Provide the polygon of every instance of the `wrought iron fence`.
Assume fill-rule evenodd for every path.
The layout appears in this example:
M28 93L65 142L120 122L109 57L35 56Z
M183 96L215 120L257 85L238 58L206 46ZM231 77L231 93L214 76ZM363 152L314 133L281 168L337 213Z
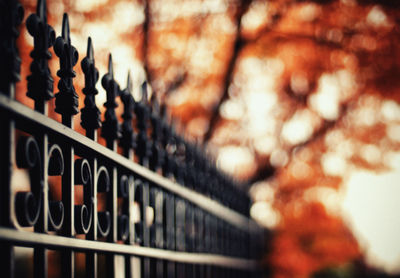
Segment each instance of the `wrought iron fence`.
M100 81L107 94L106 109L103 123L95 101L96 89L99 73L95 66L92 41L88 39L87 53L81 64L85 77L84 106L81 110L81 125L86 131L86 137L73 129L73 118L78 112L78 95L74 88L73 79L76 74L73 69L78 60L78 54L70 40L68 15L64 13L61 36L56 37L53 28L46 22L46 0L39 0L36 13L29 16L26 22L27 29L34 41L26 95L34 101L34 110L15 100L15 83L19 81L21 63L15 41L19 34L17 27L22 22L24 11L18 1L2 0L0 6L1 66L0 83L0 182L0 259L2 277L14 277L20 267L14 251L21 246L33 249L33 277L48 277L49 268L60 268L62 277L74 277L80 271L76 265L77 254L84 254L84 272L86 277L240 277L257 277L257 250L256 245L260 246L261 229L249 219L249 197L239 190L232 179L218 171L197 145L189 142L175 132L155 100L150 104L147 100L147 84L142 84L142 100L134 101L129 75L126 88L122 90L114 79L112 59L110 54L108 72ZM48 65L51 46L60 62L58 92L53 96L53 81ZM18 189L15 173L22 170L27 173L29 190ZM61 123L48 117L48 102L55 96L55 112L62 115ZM61 194L60 201L51 192L54 188L49 181L57 176ZM115 112L117 96L124 105L121 123ZM57 265L49 265L49 250L54 250L60 257ZM97 143L97 131L100 127L106 146ZM118 145L122 150L122 155L117 152Z

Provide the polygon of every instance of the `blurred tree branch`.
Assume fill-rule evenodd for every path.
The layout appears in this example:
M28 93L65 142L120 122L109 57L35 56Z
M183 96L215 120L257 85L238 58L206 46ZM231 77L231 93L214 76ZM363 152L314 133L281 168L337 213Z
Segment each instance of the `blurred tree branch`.
M218 122L219 116L219 111L220 107L224 101L228 98L229 94L228 93L229 87L232 81L234 70L239 56L242 49L245 44L241 36L241 23L243 15L247 12L252 1L253 0L242 0L238 8L238 11L236 15L236 23L235 21L237 27L234 41L232 54L229 60L223 84L223 92L221 97L211 110L211 114L208 128L203 137L203 142L206 143L209 141Z
M311 144L322 138L328 131L336 127L337 123L341 122L346 115L354 100L357 99L357 96L352 99L348 101L341 106L338 118L334 120L324 120L319 128L315 130L308 140L293 146L288 149L288 154L289 160L286 165L290 163L291 159L293 158L292 154L295 149L299 150L307 147ZM268 162L258 168L254 176L248 181L247 185L250 186L255 183L268 179L274 175L278 168L273 166Z

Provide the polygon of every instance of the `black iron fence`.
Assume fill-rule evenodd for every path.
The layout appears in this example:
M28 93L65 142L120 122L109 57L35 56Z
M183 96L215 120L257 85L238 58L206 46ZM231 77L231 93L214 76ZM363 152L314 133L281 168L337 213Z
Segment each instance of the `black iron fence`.
M36 13L29 16L26 21L27 30L34 39L34 45L26 96L34 100L34 110L15 100L15 83L19 81L21 63L15 41L19 34L17 27L23 21L24 9L14 0L0 0L0 68L0 155L0 263L1 277L15 277L21 267L16 258L16 249L27 246L32 251L33 277L47 277L51 268L59 268L58 276L73 277L79 272L88 277L257 277L257 246L262 246L260 228L249 219L249 199L245 193L240 191L233 180L220 172L199 147L176 133L155 100L150 103L147 99L147 84L142 85L142 97L139 102L132 98L130 76L126 88L122 90L114 79L112 59L110 54L108 72L100 81L107 94L106 108L103 123L95 101L96 89L99 73L95 66L92 42L88 39L87 55L80 63L85 76L84 106L79 112L78 97L73 82L78 55L70 40L68 15L64 13L61 36L56 37L53 28L47 24L45 0L39 0ZM57 94L53 95L53 81L48 65L52 46L61 66L56 74L60 77ZM62 115L62 123L48 117L48 102L55 96L55 112ZM81 125L86 131L86 137L73 130L73 117L80 112ZM115 114L117 96L125 108L120 120ZM22 171L27 177L27 189L20 189L24 179L17 179L16 174ZM97 132L99 128L107 146L97 143ZM76 259L83 258L85 262L83 271ZM56 253L59 261L48 260ZM60 199L53 191L58 188L61 193ZM123 153L117 153L118 145Z

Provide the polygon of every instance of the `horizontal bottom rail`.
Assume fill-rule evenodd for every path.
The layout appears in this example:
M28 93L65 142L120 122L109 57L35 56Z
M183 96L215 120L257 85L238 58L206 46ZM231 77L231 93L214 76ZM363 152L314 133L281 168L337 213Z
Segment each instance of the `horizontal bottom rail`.
M108 253L124 255L129 255L141 257L148 257L184 263L192 264L211 265L246 270L255 270L258 264L254 260L230 257L226 256L200 253L195 253L179 252L145 247L105 242L87 240L44 234L23 231L6 228L0 228L0 241L5 241L16 246L35 247L41 247L49 249L68 249L81 252L90 251L101 253Z

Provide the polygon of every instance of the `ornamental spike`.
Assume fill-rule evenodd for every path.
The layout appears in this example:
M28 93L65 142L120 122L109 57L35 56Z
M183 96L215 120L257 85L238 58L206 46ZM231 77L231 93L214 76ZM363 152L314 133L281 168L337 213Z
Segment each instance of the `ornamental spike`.
M70 32L70 30L68 16L65 12L63 16L62 31L62 37L67 44L71 45Z
M68 15L64 12L62 30L62 36L57 38L54 46L54 50L60 61L60 70L56 73L60 78L58 85L59 92L56 96L56 107L55 111L63 116L63 123L69 125L72 120L72 116L78 113L78 96L73 85L73 78L77 75L73 69L73 67L78 62L78 53L75 47L71 45L69 25Z
M105 116L105 120L103 123L102 134L101 132L102 137L106 139L107 143L107 147L111 149L115 149L115 144L116 140L120 137L120 126L117 118L115 113L115 109L118 105L115 101L117 96L120 94L120 89L118 83L114 80L113 73L112 55L110 54L109 56L108 73L103 76L102 81L102 87L106 90L107 96L107 100L104 105L106 108Z
M85 103L85 107L81 111L81 125L86 131L86 135L92 139L96 140L95 134L95 130L101 126L100 111L96 106L95 99L95 95L99 93L96 88L96 84L99 78L99 73L96 67L95 68L94 52L91 38L88 36L87 56L82 60L81 64L82 70L85 76L85 86L82 91L86 95L84 103Z
M130 71L128 71L127 84L127 89L130 94L132 94L132 83Z
M109 73L112 78L114 77L113 72L113 66L112 55L110 52L109 56L108 69L108 75Z
M92 42L92 40L90 36L88 38L87 54L87 56L89 60L93 60L94 62L94 52Z
M46 0L38 0L37 11L37 15L41 18L47 23L47 7Z
M142 84L141 89L142 97L141 101L145 103L148 103L148 98L147 83L145 80Z
M163 119L161 115L160 116L160 111L158 102L156 94L153 94L151 100L152 107L150 121L151 119L152 131L151 135L152 143L151 149L150 166L151 169L156 170L161 167L162 167L164 160L165 153L162 147L161 136L162 138L162 125Z
M148 104L147 97L147 84L148 83L144 82L141 87L142 97L141 101L136 104L135 109L135 113L137 117L137 126L139 131L138 136L138 140L136 151L139 157L139 162L143 165L148 166L148 159L151 154L151 147L148 140L147 135L148 124L150 116L150 108Z
M122 127L122 136L120 141L120 145L124 151L124 155L128 157L131 156L130 151L136 147L136 136L132 124L132 120L134 116L133 114L135 107L135 102L132 95L132 84L130 72L128 72L127 83L127 87L121 93L121 99L124 106L124 112L122 115L123 120Z
M50 70L48 66L48 60L51 59L51 54L48 49L55 43L55 33L53 28L47 24L46 7L46 0L39 0L38 2L36 14L31 14L27 19L26 24L28 31L34 40L34 48L30 55L33 59L30 68L32 74L27 77L28 85L28 89L27 96L31 98L35 101L35 109L44 112L45 102L54 97L53 92L53 78L51 77Z
M21 60L18 49L16 45L16 40L20 33L19 32L18 27L21 23L24 15L24 10L21 4L16 1L2 1L0 4L0 41L2 42L0 45L0 60L2 61L0 64L0 91L4 93L8 93L11 84L20 80L20 72Z

